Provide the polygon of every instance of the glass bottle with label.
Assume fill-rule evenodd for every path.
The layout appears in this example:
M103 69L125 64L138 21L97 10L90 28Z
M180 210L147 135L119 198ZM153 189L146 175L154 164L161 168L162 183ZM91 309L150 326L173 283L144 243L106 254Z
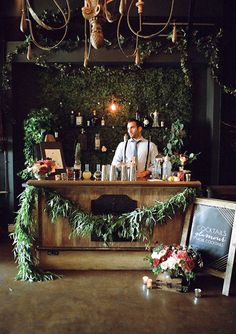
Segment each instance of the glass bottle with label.
M85 164L85 169L82 175L84 180L89 180L91 178L92 174L89 169L89 164Z
M76 125L78 126L82 126L83 124L83 117L79 111L76 117Z
M95 150L100 150L101 145L100 134L98 133L96 134L95 135Z
M93 115L90 120L90 126L94 126L93 127L98 125L99 119L97 115L96 109L93 110Z

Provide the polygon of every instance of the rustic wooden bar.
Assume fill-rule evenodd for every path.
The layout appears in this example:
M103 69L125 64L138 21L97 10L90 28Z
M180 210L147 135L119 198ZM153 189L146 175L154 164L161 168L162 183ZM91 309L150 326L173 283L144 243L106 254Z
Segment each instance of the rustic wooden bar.
M68 222L64 219L60 219L56 224L52 224L44 209L45 205L44 198L39 198L38 205L38 219L39 237L37 246L40 266L46 269L130 269L136 270L149 268L148 263L142 260L148 253L144 250L147 242L139 241L117 241L110 242L106 248L103 242L99 241L93 241L90 236L86 238L76 237L69 237L71 231ZM116 181L112 182L108 181L79 181L29 180L27 185L46 188L49 190L57 192L67 199L74 201L81 208L87 212L91 212L91 201L99 198L103 195L125 195L133 200L137 201L137 207L151 206L156 201L164 201L188 187L195 188L200 188L202 184L198 181L184 182L152 181L144 181L126 182ZM165 224L161 225L155 227L152 243L157 242L162 242L167 244L174 243L180 243L184 220L184 215L177 213L173 219L168 219Z

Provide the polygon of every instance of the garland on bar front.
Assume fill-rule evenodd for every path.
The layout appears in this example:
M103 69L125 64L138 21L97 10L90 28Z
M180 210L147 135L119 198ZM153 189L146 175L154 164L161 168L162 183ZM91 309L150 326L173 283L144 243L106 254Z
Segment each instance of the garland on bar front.
M32 186L27 186L20 196L20 208L17 213L16 219L15 230L13 234L14 255L18 266L17 280L28 281L42 281L55 279L59 276L49 272L45 272L38 267L38 260L36 256L35 244L38 237L38 222L35 213L36 204L41 193L45 195L46 199L46 211L52 223L56 223L59 217L67 219L72 231L70 235L74 237L78 236L83 237L89 235L93 232L106 244L112 240L112 235L117 231L121 237L128 238L132 240L140 240L147 241L151 239L155 225L165 223L166 219L174 217L177 211L184 212L188 206L192 202L196 195L196 190L192 188L187 188L182 192L172 196L165 202L156 201L152 206L148 207L138 208L131 212L125 213L116 218L112 214L96 216L90 213L85 212L74 203L55 192L51 192L46 189L39 188Z

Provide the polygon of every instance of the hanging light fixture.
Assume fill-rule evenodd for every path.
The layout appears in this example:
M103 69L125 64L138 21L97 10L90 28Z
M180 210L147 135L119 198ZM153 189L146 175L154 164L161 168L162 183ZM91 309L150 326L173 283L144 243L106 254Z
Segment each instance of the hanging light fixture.
M116 33L118 44L123 54L127 57L133 57L135 60L135 64L139 65L140 59L139 39L150 39L159 35L169 26L172 17L175 0L169 0L170 6L168 17L162 28L150 34L143 34L143 26L146 24L152 25L156 30L156 23L151 23L143 22L143 14L145 6L145 0L84 0L84 5L81 9L84 20L85 50L84 53L84 66L87 66L91 50L91 47L98 49L104 45L104 41L103 26L106 21L110 23L117 21ZM69 0L65 0L66 10L62 9L57 0L53 0L53 2L59 11L63 19L63 23L58 26L51 26L42 21L31 6L30 0L22 0L22 11L20 29L23 33L29 30L30 38L28 53L28 60L32 55L31 42L39 48L43 50L50 50L59 46L59 45L65 38L68 30L68 26L71 16L71 10ZM34 21L43 29L49 31L62 30L62 38L52 46L45 46L37 42L34 34L32 21ZM134 51L128 56L122 46L120 29L121 31L121 22L126 16L126 23L129 30L135 37L136 42L135 44ZM135 30L131 23L131 13L133 9L137 9L138 29ZM176 40L176 25L175 28L175 36L172 40Z

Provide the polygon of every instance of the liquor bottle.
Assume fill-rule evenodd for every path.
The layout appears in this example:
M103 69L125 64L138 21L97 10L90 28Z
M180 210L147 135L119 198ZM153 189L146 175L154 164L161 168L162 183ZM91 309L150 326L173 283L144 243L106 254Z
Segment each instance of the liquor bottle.
M55 129L54 132L54 137L56 142L60 141L59 140L59 133L58 129Z
M105 120L104 116L102 116L101 121L101 126L105 126Z
M145 114L143 121L143 127L146 128L150 128L151 127L151 123L149 117L146 115Z
M76 125L78 126L82 126L83 124L83 117L79 111L76 117Z
M86 151L87 149L87 136L84 129L82 127L81 132L79 136L79 139L81 150Z
M100 181L101 179L102 174L101 171L100 164L97 164L96 166L96 170L94 174L93 175L93 176L96 181Z
M101 145L100 134L98 133L96 134L95 135L95 150L100 150Z
M75 117L74 110L71 110L70 115L70 124L74 126L75 122Z
M141 121L141 115L139 111L139 109L137 106L135 117L136 120Z
M83 175L83 179L88 180L91 178L92 174L89 169L89 164L85 164L85 169L82 175Z
M97 114L96 109L93 110L93 115L90 120L90 126L94 126L93 127L98 125L99 120Z

